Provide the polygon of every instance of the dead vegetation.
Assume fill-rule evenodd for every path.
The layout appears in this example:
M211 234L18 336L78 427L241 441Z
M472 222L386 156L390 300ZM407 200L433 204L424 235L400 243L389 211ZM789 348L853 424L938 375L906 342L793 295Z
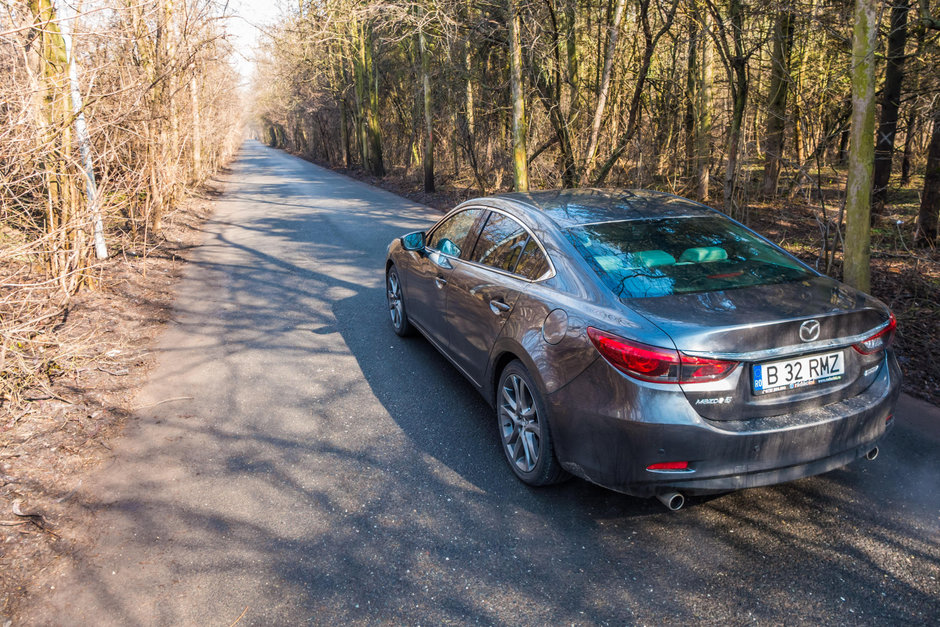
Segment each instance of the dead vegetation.
M25 583L73 549L75 530L90 522L89 514L70 498L80 487L84 472L110 457L111 442L134 409L134 397L155 359L148 349L170 315L176 282L182 272L186 252L200 241L202 223L209 211L209 199L203 195L188 199L185 209L167 214L160 238L153 238L147 246L138 245L96 266L97 289L82 291L36 329L29 353L19 352L30 380L22 380L16 392L16 404L7 402L0 412L0 621L13 615L18 603L24 602Z

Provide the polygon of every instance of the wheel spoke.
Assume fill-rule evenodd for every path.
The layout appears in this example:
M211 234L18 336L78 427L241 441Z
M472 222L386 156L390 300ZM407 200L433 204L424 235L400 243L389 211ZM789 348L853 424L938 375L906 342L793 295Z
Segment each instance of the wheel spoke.
M514 432L514 436L511 441L507 444L507 448L510 450L512 459L517 462L520 458L520 449L524 446L521 436L520 438L518 432Z
M528 432L532 434L537 440L541 440L541 428L539 422L535 420L529 423L526 428Z
M532 448L532 444L528 432L522 431L520 439L522 442L526 465L524 469L527 471L531 470L534 466L536 457Z
M502 394L507 404L503 406L508 407L508 411L510 411L515 414L517 410L517 403L516 398L513 398L512 394L513 392L508 387L504 385L502 389Z

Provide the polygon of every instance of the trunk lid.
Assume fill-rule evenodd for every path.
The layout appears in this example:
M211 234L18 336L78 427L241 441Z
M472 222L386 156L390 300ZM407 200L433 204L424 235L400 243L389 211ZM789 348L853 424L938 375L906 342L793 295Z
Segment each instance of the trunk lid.
M852 348L853 344L873 334L888 321L889 313L886 307L875 299L827 277L815 277L795 282L712 292L675 295L626 301L631 308L645 316L671 337L679 350L690 355L743 362L741 366L725 379L706 383L682 384L683 392L701 416L715 420L735 420L776 415L833 402L858 394L873 382L885 354L863 355ZM799 381L795 385L772 387L762 380L763 388L776 390L763 393L755 388L755 378L766 377L767 364L776 365L782 371L786 364L802 358L808 359L796 369L815 370L812 382ZM827 376L816 369L839 363L840 374Z

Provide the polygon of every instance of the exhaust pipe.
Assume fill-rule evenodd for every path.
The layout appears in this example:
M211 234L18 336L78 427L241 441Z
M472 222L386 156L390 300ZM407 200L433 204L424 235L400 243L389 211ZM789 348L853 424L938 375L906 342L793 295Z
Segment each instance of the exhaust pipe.
M683 507L685 499L683 495L675 491L661 494L657 494L656 497L665 506L671 511L678 511Z
M867 452L865 456L867 460L871 461L876 459L878 457L879 453L879 449L878 447L874 447L874 448Z

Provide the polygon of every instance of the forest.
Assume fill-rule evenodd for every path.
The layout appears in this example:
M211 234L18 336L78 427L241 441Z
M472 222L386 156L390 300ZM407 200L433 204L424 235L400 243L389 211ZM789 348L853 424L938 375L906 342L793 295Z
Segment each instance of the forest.
M578 186L652 188L694 198L761 230L820 270L885 299L899 314L902 351L912 356L938 348L940 276L936 251L940 192L940 11L927 0L775 0L759 3L736 0L315 0L300 0L268 33L255 76L254 132L268 144L381 184L443 209L474 195ZM929 398L938 394L938 377L915 356L914 387Z

